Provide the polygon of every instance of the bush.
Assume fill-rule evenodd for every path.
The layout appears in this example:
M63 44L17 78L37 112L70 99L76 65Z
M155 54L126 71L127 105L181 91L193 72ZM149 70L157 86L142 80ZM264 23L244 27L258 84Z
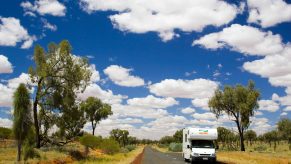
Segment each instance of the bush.
M128 145L124 147L129 151L133 151L132 150L136 149L136 145Z
M122 147L120 150L120 153L128 153L130 151L127 149Z
M182 144L180 143L171 143L169 146L169 150L175 152L181 152L182 150Z
M114 154L120 151L120 147L117 141L116 141L112 139L103 139L99 146L97 147L104 151L104 153L109 154Z
M69 150L69 155L75 160L81 160L85 159L85 157L80 151L76 150L71 150L70 152Z
M40 158L40 155L31 145L25 144L23 148L23 152L24 158L25 161L30 158L32 159L33 158Z
M267 147L263 145L260 145L254 148L255 151L263 152L261 151L266 151L267 149Z
M80 143L86 147L95 148L99 146L102 141L103 140L99 137L98 137L91 135L83 135L85 136L80 137L79 142L80 140Z

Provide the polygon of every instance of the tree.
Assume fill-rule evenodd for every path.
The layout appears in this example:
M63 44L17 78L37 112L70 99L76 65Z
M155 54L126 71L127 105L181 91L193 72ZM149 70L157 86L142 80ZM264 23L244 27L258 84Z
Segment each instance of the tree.
M64 40L58 46L54 43L50 43L48 46L48 52L46 52L41 46L37 45L34 50L34 58L35 66L29 68L29 72L31 79L32 83L36 85L36 91L35 96L33 102L33 114L36 139L36 147L39 148L43 145L50 141L50 137L47 136L49 129L55 125L55 120L59 120L58 116L60 116L66 109L62 108L66 105L62 103L70 101L69 98L75 98L76 93L79 91L83 92L90 80L91 74L88 63L86 59L71 55L71 47L68 41ZM40 127L44 127L41 130ZM67 105L72 103L67 103Z
M2 140L7 139L11 138L12 134L12 130L8 128L2 127L0 127L0 139L4 139Z
M95 133L95 130L96 126L102 119L106 119L109 115L112 115L111 106L102 102L100 99L93 97L88 97L85 101L81 103L81 108L84 112L85 110L86 118L91 122L92 130L92 135L96 134Z
M230 130L223 127L218 127L217 129L218 133L218 137L217 141L222 143L222 145L223 149L226 145L228 148L229 149L234 149L234 146L231 144L238 139L235 138L237 138L235 134L231 131Z
M92 135L85 135L80 138L80 142L85 148L85 155L88 156L89 152L89 148L93 149L97 147L98 147L101 142L102 138L101 137L97 137Z
M257 135L255 131L251 130L247 130L244 135L245 139L249 141L250 145L252 145L252 143L255 139L256 140Z
M291 119L285 118L282 119L277 123L278 131L280 135L281 137L282 135L282 139L287 140L290 145L291 143Z
M159 142L162 144L169 144L175 141L174 137L170 136L165 136L161 138Z
M271 148L271 143L274 142L274 151L276 148L276 140L277 142L279 138L278 137L278 131L274 130L271 131L264 134L264 138L270 145Z
M124 148L125 144L126 146L128 142L128 138L129 132L127 130L115 129L113 129L110 133L110 138L114 139L116 141L121 145L123 145Z
M17 161L20 161L21 159L22 144L27 137L32 124L31 119L31 107L29 91L28 90L24 84L20 84L16 90L14 94L13 101L13 106L14 110L13 115L13 130L14 136L17 141Z
M222 113L225 113L233 118L237 126L240 138L240 141L241 151L245 151L244 141L244 137L243 135L245 130L249 127L250 121L250 117L254 115L254 113L255 109L259 108L258 102L260 95L259 91L255 90L255 86L253 81L249 81L247 88L241 85L238 85L234 87L229 86L225 86L223 91L222 91L218 89L216 90L214 96L210 99L208 104L211 110L216 115L217 119Z
M175 140L175 142L180 143L182 143L183 137L183 129L176 131L174 135L173 136Z

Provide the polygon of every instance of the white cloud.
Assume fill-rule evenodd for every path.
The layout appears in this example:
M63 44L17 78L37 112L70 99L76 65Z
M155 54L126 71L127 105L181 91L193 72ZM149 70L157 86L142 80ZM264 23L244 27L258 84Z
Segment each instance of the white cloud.
M291 106L289 106L285 108L284 107L283 111L288 112L290 112L291 110Z
M251 123L249 129L254 129L252 130L256 131L257 135L258 133L259 135L271 130L271 129L275 128L273 127L269 124L269 120L266 118L262 118L252 117L251 119Z
M33 86L31 85L33 85L31 82L30 76L26 73L21 73L20 76L12 79L8 80L8 85L6 85L10 88L16 89L19 85L19 84L23 83L29 85Z
M195 99L194 99L191 101L193 105L194 106L205 110L209 110L208 104L209 98L197 98Z
M184 80L180 79L177 80L173 79L166 79L162 81L161 82L150 85L149 88L150 92L155 94L155 95L167 97L184 98L207 98L212 96L215 90L218 86L217 82L205 79Z
M283 112L279 115L281 116L285 116L289 114L286 112Z
M57 30L57 26L48 22L46 19L41 19L43 23L43 28L46 29L53 31L56 31Z
M31 47L33 43L36 39L34 36L30 36L25 28L20 24L20 20L12 17L9 17L5 18L0 16L0 46L16 46L17 43L22 42L22 44L21 48L26 49Z
M283 50L284 46L282 42L282 39L280 35L274 35L271 31L267 32L264 32L256 28L244 25L234 24L229 27L225 28L220 32L212 33L204 36L197 40L193 41L193 46L197 45L201 45L206 48L215 50L219 48L230 47L232 50L240 52L246 55L257 55L261 56L272 55L275 53L279 53Z
M36 0L33 4L28 1L24 2L21 3L21 8L22 6L25 12L25 15L35 15L34 13L36 12L41 15L45 15L60 16L65 16L66 11L66 7L61 3L57 0Z
M170 114L166 111L167 110L161 109L146 108L133 106L128 105L114 104L112 106L113 113L115 113L122 117L131 117L148 118L159 118L164 117Z
M130 74L132 70L133 69L128 69L121 66L116 65L112 65L104 69L104 73L116 84L121 86L132 87L142 86L145 84L143 79L139 77L131 75Z
M191 116L194 118L200 120L216 120L216 118L215 114L214 114L210 112L207 112L203 113L195 113Z
M94 83L95 84L91 84L88 86L87 87L83 93L79 93L78 96L81 100L85 100L89 97L96 97L100 99L106 103L113 104L117 104L121 103L123 99L127 98L127 96L121 95L120 94L116 95L110 90L104 90L98 85Z
M5 85L0 83L0 107L11 107L12 105L12 100L14 89L10 88Z
M180 103L174 99L174 98L169 97L167 98L161 98L155 97L151 95L146 96L148 97L140 98L136 98L128 99L126 103L132 106L142 107L147 108L166 108L174 105L178 105Z
M0 127L2 127L11 128L13 123L12 122L10 119L4 118L0 118Z
M100 81L100 75L98 70L96 70L96 68L95 64L91 64L89 68L89 69L91 72L92 73L91 77L90 82L94 83Z
M279 104L272 100L260 100L259 102L259 106L260 106L259 110L262 110L272 112L277 112L275 111L279 110Z
M91 13L95 11L115 11L118 13L108 16L116 29L127 32L138 33L157 32L159 36L163 41L167 41L179 36L179 34L175 33L175 30L179 30L184 32L201 31L207 26L221 26L227 24L233 20L240 11L240 8L234 5L226 3L225 1L215 0L210 0L206 1L202 0L161 0L157 1L153 0L122 0L124 1L116 0L81 0L81 6L86 12Z
M13 72L13 68L11 63L9 62L7 57L3 55L0 54L0 74L3 73L11 73Z
M269 27L284 22L290 22L291 20L291 5L282 0L249 0L247 1L249 12L248 22L250 23L254 23L259 24L263 27Z
M184 108L180 111L184 114L190 114L195 112L195 109L194 109L190 107L186 107L188 108Z

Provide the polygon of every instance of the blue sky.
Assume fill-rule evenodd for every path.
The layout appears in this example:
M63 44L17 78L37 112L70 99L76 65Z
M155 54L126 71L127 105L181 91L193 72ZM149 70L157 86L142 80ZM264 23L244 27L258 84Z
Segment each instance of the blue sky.
M88 57L95 78L85 92L78 97L82 100L90 96L95 96L112 105L114 115L101 122L97 129L97 134L107 135L112 128L122 128L127 129L134 135L140 138L146 138L157 139L164 135L170 135L177 130L187 126L202 127L210 127L223 126L234 129L233 124L226 115L217 121L205 105L215 89L225 85L246 84L251 79L255 81L257 87L261 92L260 108L253 118L251 128L261 133L272 129L281 117L290 117L291 105L291 54L290 37L291 6L288 1L278 0L249 0L240 2L212 0L206 1L177 0L167 1L126 0L122 2L117 0L81 0L77 1L63 0L39 0L33 1L15 0L2 2L0 10L0 126L11 127L11 96L19 82L28 82L27 70L29 66L33 64L31 57L33 53L33 48L37 43L44 47L50 42L59 42L64 39L69 40L73 48L73 54ZM90 126L86 125L85 129L90 131Z

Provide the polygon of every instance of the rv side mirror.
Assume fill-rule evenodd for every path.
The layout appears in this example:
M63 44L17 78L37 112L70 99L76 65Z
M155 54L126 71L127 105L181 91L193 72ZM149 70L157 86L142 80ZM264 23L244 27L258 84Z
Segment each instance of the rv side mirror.
M190 145L187 145L188 150L190 147Z

